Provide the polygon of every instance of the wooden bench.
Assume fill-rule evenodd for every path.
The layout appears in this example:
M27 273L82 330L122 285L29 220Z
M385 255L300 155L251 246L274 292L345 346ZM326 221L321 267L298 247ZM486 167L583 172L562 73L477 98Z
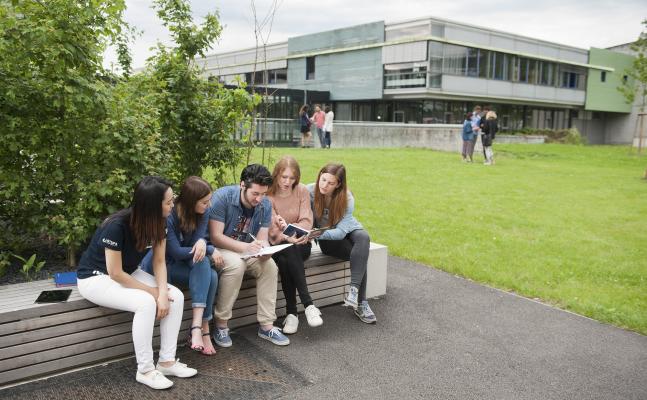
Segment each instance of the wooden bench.
M80 296L76 287L72 287L72 294L66 303L37 304L33 303L42 290L56 290L53 280L44 280L0 287L0 387L23 380L47 375L115 358L134 355L131 334L132 314L94 305ZM315 304L319 307L342 302L346 288L350 281L349 263L322 254L318 247L314 246L311 257L306 263L306 273L308 285ZM387 247L371 243L367 292L369 298L386 294ZM234 307L230 329L256 323L256 298L254 278L246 278ZM185 311L179 337L180 343L186 339L191 320L191 304L188 293L185 289ZM285 300L279 283L277 290L277 317L285 316ZM159 346L159 331L156 326L154 334L154 345ZM299 303L299 312L304 310Z

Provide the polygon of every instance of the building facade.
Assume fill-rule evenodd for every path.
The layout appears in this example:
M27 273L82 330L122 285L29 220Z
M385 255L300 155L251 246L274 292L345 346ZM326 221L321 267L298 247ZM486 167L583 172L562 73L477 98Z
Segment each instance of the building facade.
M630 143L633 137L631 125L632 106L626 103L616 88L627 78L624 72L634 58L630 55L603 49L583 49L437 18L421 18L387 25L382 21L296 37L259 49L251 49L211 55L202 59L206 73L227 84L242 81L267 88L327 92L337 120L350 121L370 121L425 124L461 123L465 114L476 105L486 106L497 111L501 128L508 131L530 128L562 129L576 126L591 143ZM289 103L277 117L294 118L299 104L289 98L273 95L271 89L267 101L274 104ZM300 99L308 103L307 95Z

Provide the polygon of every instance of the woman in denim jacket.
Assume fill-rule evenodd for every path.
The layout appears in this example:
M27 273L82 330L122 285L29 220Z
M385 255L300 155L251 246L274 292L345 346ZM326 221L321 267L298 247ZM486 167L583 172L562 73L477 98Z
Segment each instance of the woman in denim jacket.
M192 321L188 339L188 344L191 349L206 355L214 355L216 351L210 339L210 333L209 324L213 317L213 309L218 286L218 276L216 271L211 268L211 260L216 265L222 265L223 261L221 253L206 241L209 212L212 190L210 184L202 178L195 176L191 176L184 181L179 195L175 201L175 208L169 216L166 223L167 231L166 262L169 282L176 285L187 286L191 294L192 306ZM150 252L142 262L142 269L152 274L152 258Z
M345 166L341 164L329 163L321 169L316 182L307 186L310 194L314 218L314 226L332 228L325 231L317 238L321 251L325 254L350 261L351 275L351 281L349 291L344 300L345 305L353 307L356 315L361 321L370 324L376 323L376 317L366 299L367 270L370 242L370 237L359 222L353 217L354 199L347 187Z
M474 149L475 138L475 134L472 127L472 119L473 113L469 112L465 115L465 119L463 124L462 135L463 144L462 149L462 158L463 162L472 162L472 156Z

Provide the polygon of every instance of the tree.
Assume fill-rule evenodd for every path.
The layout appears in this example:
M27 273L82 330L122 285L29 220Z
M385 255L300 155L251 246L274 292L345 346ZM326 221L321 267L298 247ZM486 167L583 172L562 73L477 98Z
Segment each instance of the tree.
M631 45L631 49L637 54L631 67L625 71L629 79L625 80L622 85L618 89L622 92L628 104L633 104L638 96L640 107L639 115L638 117L640 122L638 151L641 152L643 143L643 122L645 115L645 109L647 98L647 31L643 30L637 40ZM642 23L647 29L647 18Z
M32 233L41 232L55 237L70 248L70 264L74 263L74 249L93 226L88 222L97 219L99 205L83 203L89 192L94 192L91 181L110 182L110 171L100 171L95 159L96 139L107 116L106 108L110 94L110 85L102 66L102 56L107 44L118 38L125 24L122 18L125 5L123 0L110 1L94 0L75 1L61 0L36 1L0 0L0 122L3 144L0 148L0 219L10 222L10 229Z
M163 144L174 167L171 177L178 181L189 175L201 175L206 166L212 167L216 174L216 179L221 182L227 169L237 165L241 155L239 144L234 139L233 133L239 129L248 129L254 107L260 102L260 96L250 95L243 89L225 89L220 83L206 79L194 60L197 55L204 56L219 36L222 30L216 13L207 15L200 27L194 25L188 2L183 0L155 0L158 15L173 37L176 47L168 48L160 44L155 55L150 61L144 73L157 82L162 102L160 106L160 125Z

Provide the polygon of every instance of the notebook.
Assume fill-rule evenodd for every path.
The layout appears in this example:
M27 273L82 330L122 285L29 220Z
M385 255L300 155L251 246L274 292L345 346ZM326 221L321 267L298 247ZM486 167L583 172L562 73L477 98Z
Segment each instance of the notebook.
M77 283L77 276L75 271L70 272L63 272L55 273L54 278L55 283L56 287L60 287L75 286Z

